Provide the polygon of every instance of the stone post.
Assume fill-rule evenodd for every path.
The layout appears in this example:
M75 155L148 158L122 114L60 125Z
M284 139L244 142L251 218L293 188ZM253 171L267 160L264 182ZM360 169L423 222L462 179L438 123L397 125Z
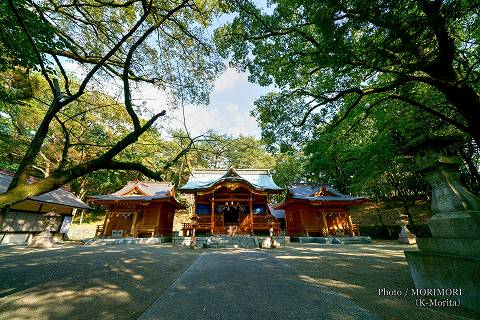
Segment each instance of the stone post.
M462 161L448 148L461 140L454 137L443 137L421 136L408 144L403 150L415 156L415 170L431 185L432 191L431 207L433 215L427 222L433 238L417 238L417 244L419 251L405 251L411 274L417 288L442 289L461 289L461 295L437 297L440 300L460 301L461 306L480 312L480 199L465 188L460 182L459 166ZM420 298L435 299L436 297L418 297Z
M400 243L409 244L416 244L416 236L408 230L407 226L409 222L408 220L408 216L404 215L400 215L400 220L396 221L397 224L401 227L401 231L399 235L398 240Z

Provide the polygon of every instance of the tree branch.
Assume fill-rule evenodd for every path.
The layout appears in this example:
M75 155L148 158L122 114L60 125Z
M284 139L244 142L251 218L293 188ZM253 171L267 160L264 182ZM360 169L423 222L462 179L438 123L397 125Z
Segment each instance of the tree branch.
M40 65L42 74L47 81L54 97L55 101L58 101L58 96L55 89L53 82L48 75L43 59L40 52L37 47L35 41L27 27L18 11L14 5L12 0L7 0L10 8L14 14L19 24L23 30L29 41Z
M408 103L409 104L427 112L447 122L461 130L465 132L470 132L470 128L465 125L455 120L450 118L443 114L431 108L430 108L423 104L410 98L396 94L392 94L388 96L390 98Z

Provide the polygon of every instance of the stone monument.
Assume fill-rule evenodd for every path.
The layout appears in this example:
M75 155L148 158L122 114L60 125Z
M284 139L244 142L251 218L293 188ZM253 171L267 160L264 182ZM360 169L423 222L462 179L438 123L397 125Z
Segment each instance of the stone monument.
M407 226L409 222L406 218L408 216L404 215L400 215L400 219L395 222L401 227L401 231L399 235L398 240L400 243L409 244L416 244L416 236L408 230Z
M45 227L44 231L41 232L33 237L28 247L33 248L49 248L53 247L54 243L54 239L51 233L51 228L55 225L56 219L60 215L56 213L55 208L53 210L42 215L46 217Z
M427 222L433 238L417 238L417 244L419 251L405 251L406 256L412 277L417 288L440 289L461 289L461 295L438 297L444 300L460 300L460 304L465 307L480 312L480 198L468 191L460 182L459 166L461 162L450 147L461 139L453 137L442 137L422 136L405 145L405 151L415 156L415 168L432 187L432 196L431 207L433 215Z

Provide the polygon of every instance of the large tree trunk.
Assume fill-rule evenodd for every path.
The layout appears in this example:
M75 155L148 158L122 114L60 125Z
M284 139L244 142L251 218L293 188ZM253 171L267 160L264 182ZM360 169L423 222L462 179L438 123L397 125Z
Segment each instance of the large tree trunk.
M480 175L478 171L476 166L472 160L472 158L475 153L475 147L471 141L468 144L468 148L466 151L463 147L461 150L461 154L465 164L468 170L469 174L470 185L468 187L477 194L480 190Z
M457 110L464 118L470 131L469 133L478 145L480 145L480 97L472 87L465 85L451 85L447 87L444 87L442 91L445 95L448 100Z
M127 147L137 141L140 136L151 127L156 120L166 113L163 111L155 115L141 127L128 134L105 153L97 158L80 164L65 170L58 170L54 172L48 177L31 184L26 183L25 179L25 173L15 175L21 178L15 181L15 176L9 189L4 193L0 193L0 208L7 207L19 202L56 189L80 177L92 172L103 169L130 170L136 170L154 179L161 181L162 179L161 175L150 170L138 163L127 163L111 160ZM26 169L32 162L24 162ZM164 170L171 165L171 162L164 167ZM174 161L178 160L177 156Z
M383 218L380 210L377 206L375 209L376 209L379 219L380 222L385 231L388 236L389 240L390 239L392 235L390 230L386 225L383 220Z

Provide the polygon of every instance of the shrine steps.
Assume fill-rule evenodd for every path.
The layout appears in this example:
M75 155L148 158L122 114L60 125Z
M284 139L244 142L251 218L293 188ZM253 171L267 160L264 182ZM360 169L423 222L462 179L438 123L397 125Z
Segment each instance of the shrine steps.
M124 238L96 238L83 240L84 245L151 245L160 244L168 242L171 242L171 237L162 237L140 238L135 238L128 237Z
M334 244L366 244L371 243L372 239L368 236L341 237L313 237L295 236L297 237L292 237L291 242L308 243L312 243L329 244L327 245Z
M202 248L259 248L259 243L261 243L265 237L249 236L237 236L231 237L227 235L220 235L222 236L208 237L196 237L197 247ZM192 237L186 237L178 236L172 238L173 246L191 246ZM285 245L290 243L290 238L281 236L282 237L273 237L273 239L277 240L280 244Z

